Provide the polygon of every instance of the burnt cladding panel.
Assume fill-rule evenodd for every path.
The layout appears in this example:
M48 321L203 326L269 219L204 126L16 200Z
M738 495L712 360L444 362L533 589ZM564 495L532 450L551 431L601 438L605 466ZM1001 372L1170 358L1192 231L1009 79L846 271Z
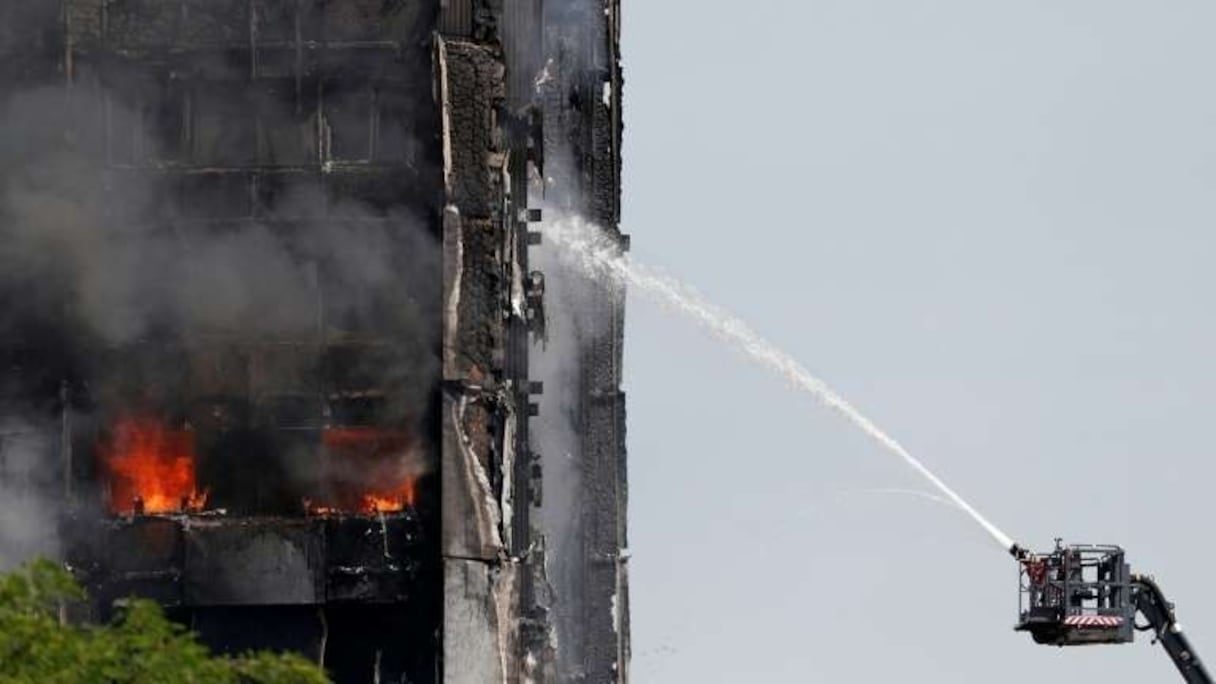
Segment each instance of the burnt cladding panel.
M110 539L112 545L107 548L108 556L107 566L110 571L121 574L149 573L171 568L181 569L183 561L183 546L180 526L171 520L156 518L146 518L120 523L112 529Z
M419 519L411 514L398 514L379 518L337 517L326 521L328 548L327 598L331 601L358 601L378 603L407 601L417 589L416 581L421 570L420 559L424 537Z
M197 523L184 528L186 562L185 591L187 600L191 605L208 606L317 604L324 602L324 536L320 521L251 520L233 524Z
M171 520L160 518L137 518L89 527L90 538L74 544L76 553L86 546L99 545L87 557L75 558L70 553L69 562L88 563L90 559L104 559L99 569L102 574L91 577L88 582L104 613L116 600L133 596L154 600L164 606L176 606L183 602L181 576L184 565L184 547L180 526Z

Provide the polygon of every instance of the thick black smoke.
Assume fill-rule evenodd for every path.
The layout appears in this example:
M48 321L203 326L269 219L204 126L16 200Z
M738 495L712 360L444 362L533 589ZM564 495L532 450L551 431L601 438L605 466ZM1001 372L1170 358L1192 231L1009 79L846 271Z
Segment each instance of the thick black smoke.
M173 193L186 191L144 171L114 171L98 161L104 158L104 131L84 119L106 111L108 129L138 129L133 113L55 87L14 96L0 118L0 158L5 163L0 184L0 254L8 282L25 296L43 297L52 293L67 297L72 316L107 344L127 344L161 328L236 334L248 337L304 333L317 327L318 278L324 276L326 295L338 298L337 312L345 323L373 324L374 293L405 284L408 302L396 315L407 317L433 314L438 286L431 277L438 263L438 247L421 226L419 217L353 213L353 217L379 219L352 229L340 229L310 214L318 199L303 191L276 198L259 219L219 228L194 221L174 205ZM238 191L215 196L217 203L246 201ZM276 231L275 223L303 216L310 219ZM44 299L21 308L46 309ZM222 215L226 208L213 207L209 210Z
M125 107L121 96L99 89L48 87L10 94L0 108L0 351L4 365L0 386L0 417L50 424L64 411L99 416L100 423L128 411L156 411L180 424L198 423L193 402L219 390L238 394L243 390L217 366L207 378L209 360L260 349L264 367L291 367L295 386L316 395L304 410L315 424L353 422L412 432L427 452L427 417L437 384L441 279L440 250L428 217L401 205L367 205L324 195L321 167L299 172L305 183L251 186L248 175L224 169L184 170L156 160L173 156L157 150L153 111ZM281 446L248 447L299 482L315 481L314 463ZM39 457L21 468L62 473L59 437L43 434ZM344 408L331 409L326 401L363 386L379 389L373 398L344 398ZM3 462L15 442L0 442L0 483L30 478L7 473ZM12 506L0 514L0 536L30 525L9 525ZM141 151L136 164L115 161L131 149ZM420 471L415 453L401 469ZM348 344L356 353L334 352L334 344Z

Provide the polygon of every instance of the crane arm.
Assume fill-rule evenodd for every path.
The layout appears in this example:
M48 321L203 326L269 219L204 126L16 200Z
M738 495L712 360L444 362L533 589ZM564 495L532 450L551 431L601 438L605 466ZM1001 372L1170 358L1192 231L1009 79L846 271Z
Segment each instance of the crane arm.
M1152 629L1161 643L1188 684L1213 684L1213 681L1176 622L1172 604L1166 600L1160 588L1152 578L1144 575L1134 575L1131 580L1133 588L1133 600L1137 609L1148 621L1149 625L1143 629Z

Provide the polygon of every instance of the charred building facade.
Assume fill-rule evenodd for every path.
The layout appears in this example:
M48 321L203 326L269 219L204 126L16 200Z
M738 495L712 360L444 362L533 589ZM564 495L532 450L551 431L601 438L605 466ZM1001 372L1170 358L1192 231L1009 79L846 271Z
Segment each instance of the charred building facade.
M6 495L0 562L43 553L63 558L92 592L81 619L105 620L119 598L152 597L217 650L290 649L316 659L340 682L627 681L628 634L625 538L624 401L620 386L623 297L568 269L543 270L541 222L568 213L589 217L618 238L620 154L619 4L612 0L33 0L0 6L0 492ZM577 310L559 311L551 292L578 292ZM557 456L564 472L548 476Z

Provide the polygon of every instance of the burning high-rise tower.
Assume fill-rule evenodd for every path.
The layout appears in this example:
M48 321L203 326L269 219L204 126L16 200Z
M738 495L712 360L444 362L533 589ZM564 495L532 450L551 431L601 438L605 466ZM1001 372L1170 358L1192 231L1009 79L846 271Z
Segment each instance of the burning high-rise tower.
M624 538L623 398L620 392L621 295L567 273L536 270L541 208L586 216L614 233L619 211L620 74L617 57L618 3L607 0L65 0L0 6L0 360L0 485L8 500L0 559L41 552L61 556L93 592L88 618L104 619L118 597L152 597L219 651L289 648L321 661L338 681L624 681L628 657ZM546 444L558 444L573 467L546 478ZM579 310L558 312L545 292L578 292Z

